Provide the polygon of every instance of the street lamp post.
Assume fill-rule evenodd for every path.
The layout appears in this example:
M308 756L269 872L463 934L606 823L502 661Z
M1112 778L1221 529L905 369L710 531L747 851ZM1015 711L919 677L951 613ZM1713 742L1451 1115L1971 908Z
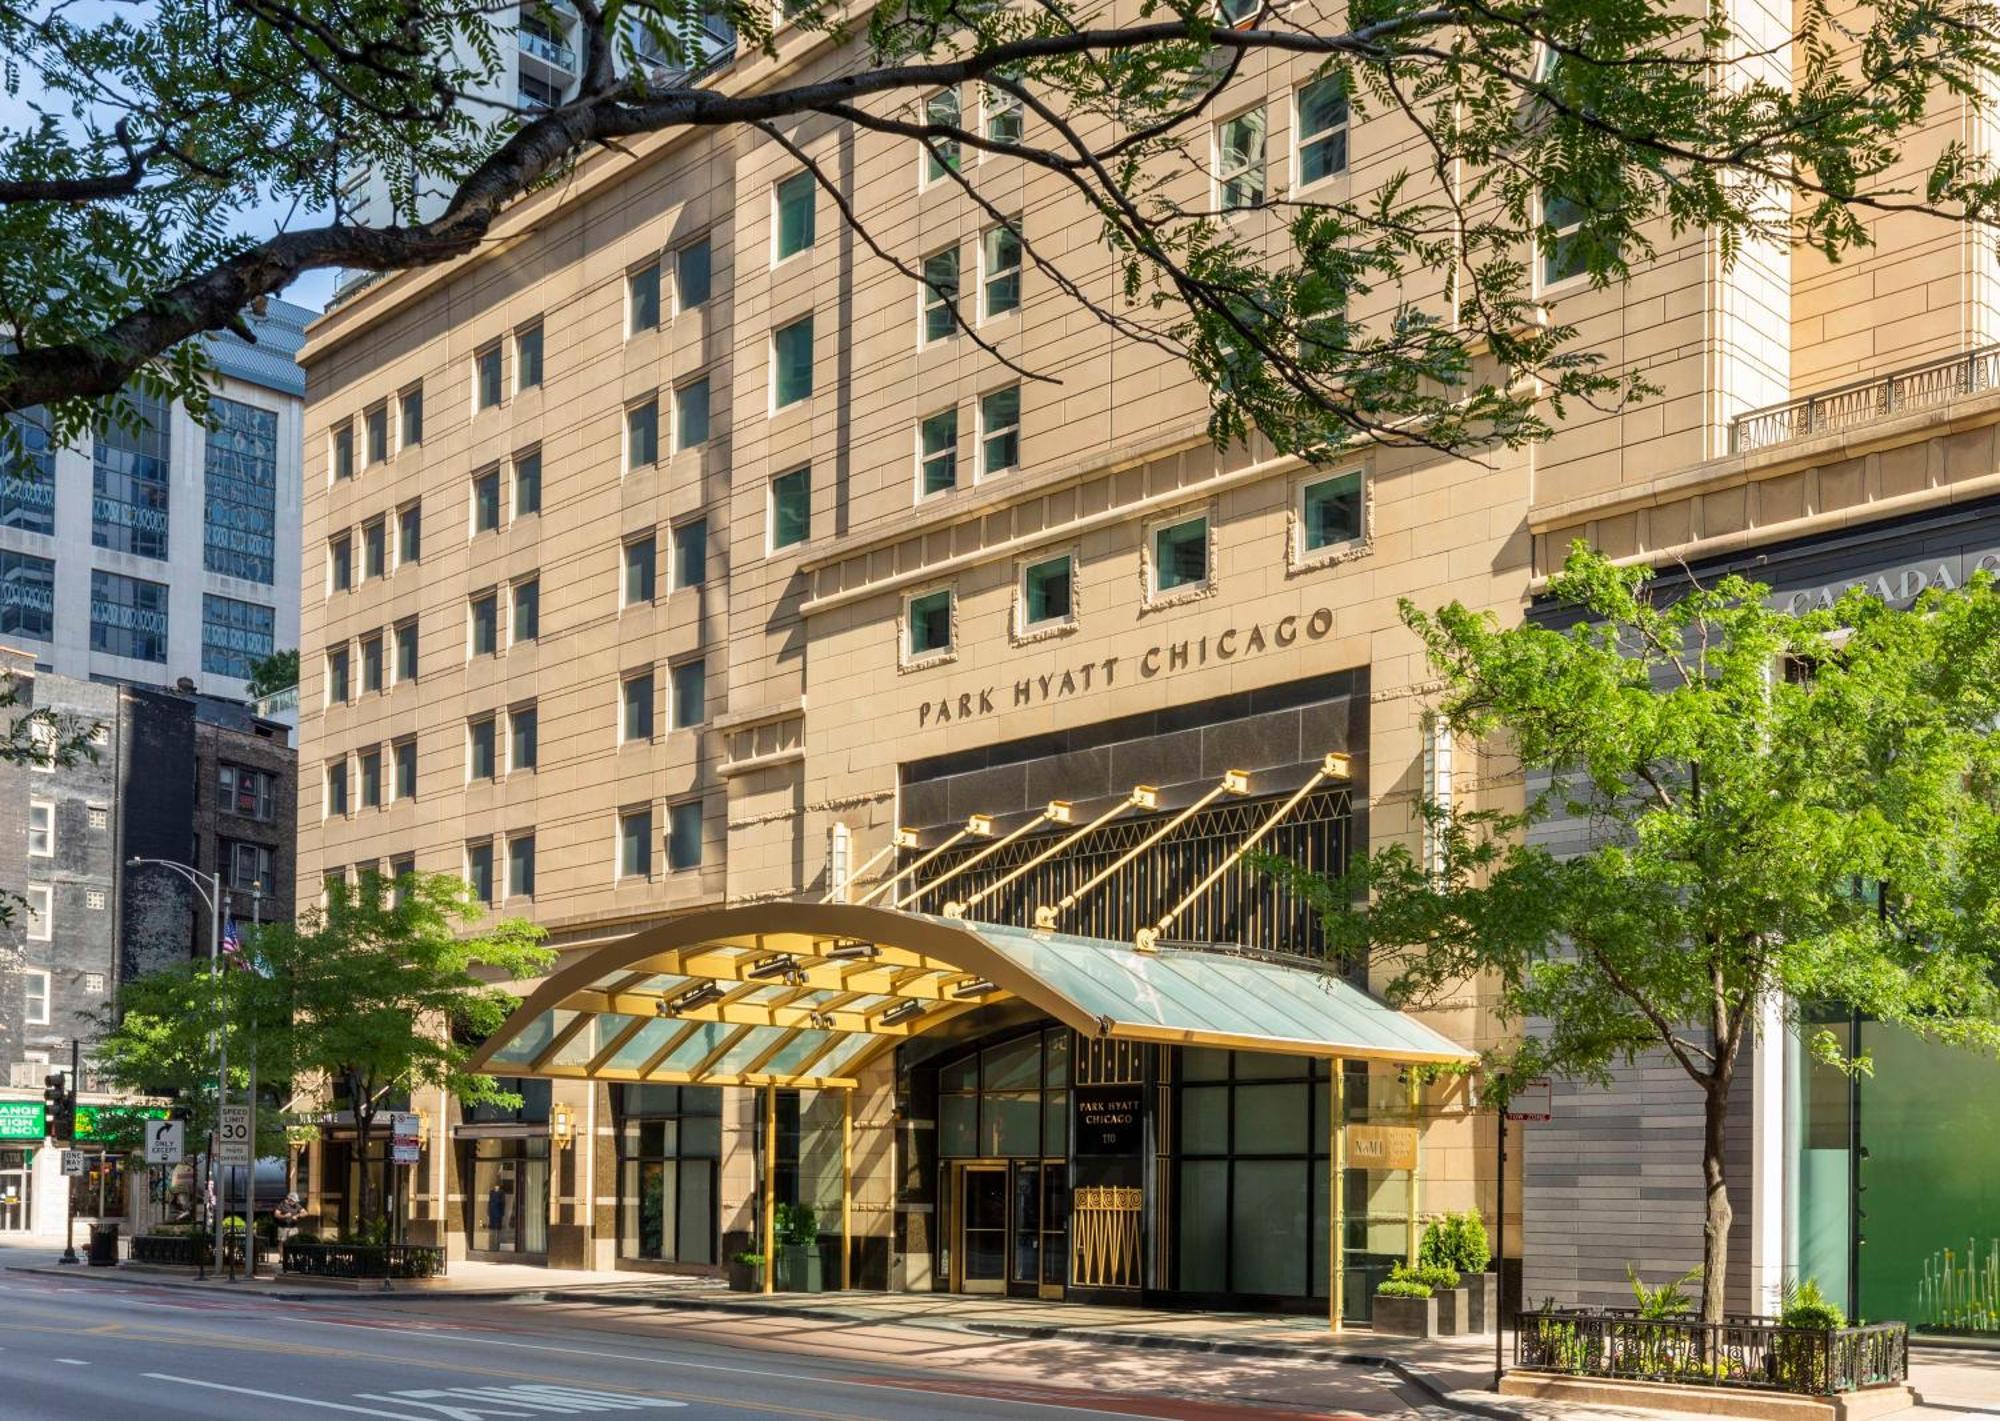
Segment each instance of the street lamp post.
M221 1206L226 1181L219 1163L223 1109L226 1103L227 1055L227 1035L222 1023L217 1023L218 1074L216 1092L217 1117L210 1159L210 1176L217 1205L214 1210L213 1258L218 1271L222 1271L224 1252L224 1212ZM154 865L172 869L188 880L202 896L211 914L210 971L212 990L220 971L220 942L222 923L223 900L219 871L205 875L185 864L165 859L135 857L127 860L127 867Z

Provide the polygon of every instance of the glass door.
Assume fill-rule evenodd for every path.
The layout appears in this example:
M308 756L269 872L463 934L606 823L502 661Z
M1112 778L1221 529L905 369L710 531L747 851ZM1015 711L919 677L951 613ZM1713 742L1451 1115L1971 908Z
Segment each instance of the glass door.
M26 1231L31 1225L29 1207L31 1170L28 1162L30 1157L24 1150L0 1151L0 1231Z
M968 1293L1005 1292L1008 1224L1008 1170L1005 1165L983 1166L967 1165L961 1170L960 1290Z
M1038 1295L1042 1271L1042 1208L1041 1165L1034 1161L1020 1161L1013 1164L1010 1292L1032 1297Z

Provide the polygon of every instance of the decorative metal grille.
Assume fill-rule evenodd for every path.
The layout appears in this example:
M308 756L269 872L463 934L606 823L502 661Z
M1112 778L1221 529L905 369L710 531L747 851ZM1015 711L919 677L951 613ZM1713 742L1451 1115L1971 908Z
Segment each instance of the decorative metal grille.
M1175 832L1124 867L1063 914L1057 926L1061 932L1130 941L1233 853L1284 802L1278 796L1223 804L1192 817ZM1324 939L1315 911L1284 885L1239 862L1175 920L1165 941L1238 946L1315 957L1324 956ZM1054 904L1140 842L1170 815L1124 815L973 906L968 918L1017 925L1032 924L1036 907ZM1346 787L1334 787L1310 794L1258 846L1316 872L1331 875L1347 868L1350 838L1351 794ZM963 901L1030 861L1074 826L1025 836L935 890L925 890L907 906L921 912L940 913L948 900ZM923 871L921 882L932 883L987 846L987 840L972 839L937 859ZM904 850L903 864L915 861L921 850Z
M1078 1188L1073 1195L1072 1222L1073 1237L1072 1282L1079 1287L1138 1288L1143 1192L1138 1187L1102 1186Z
M1627 1309L1547 1309L1525 1315L1516 1336L1515 1365L1520 1369L1581 1375L1741 1387L1825 1397L1907 1380L1907 1325L1895 1323L1828 1329L1787 1328L1768 1318L1730 1316L1717 1325L1690 1319L1644 1319Z

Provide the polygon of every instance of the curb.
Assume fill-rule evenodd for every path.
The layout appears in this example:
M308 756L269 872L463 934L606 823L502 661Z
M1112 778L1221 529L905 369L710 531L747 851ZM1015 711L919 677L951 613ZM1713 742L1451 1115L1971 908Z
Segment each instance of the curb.
M123 1265L115 1269L91 1269L49 1265L22 1266L9 1263L3 1271L69 1279L78 1278L244 1299L282 1301L369 1301L384 1299L396 1301L458 1299L476 1301L568 1299L577 1296L560 1287L532 1286L514 1288L439 1290L383 1288L364 1289L301 1287L296 1284L274 1287L262 1282L247 1284L200 1282Z

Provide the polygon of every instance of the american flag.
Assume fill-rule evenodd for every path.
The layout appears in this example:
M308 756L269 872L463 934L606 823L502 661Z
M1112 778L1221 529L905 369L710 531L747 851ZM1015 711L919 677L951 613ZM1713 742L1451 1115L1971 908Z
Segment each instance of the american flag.
M221 949L224 956L237 966L247 965L243 956L239 929L232 915L226 915L221 940Z

